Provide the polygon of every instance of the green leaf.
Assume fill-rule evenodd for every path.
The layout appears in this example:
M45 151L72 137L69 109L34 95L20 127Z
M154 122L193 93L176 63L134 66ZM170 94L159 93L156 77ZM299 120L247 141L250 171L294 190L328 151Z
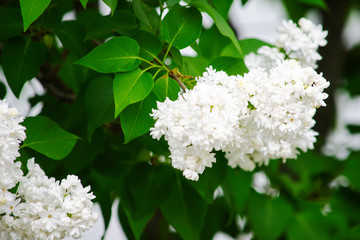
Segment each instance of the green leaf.
M127 238L132 240L136 239L136 238L133 233L135 230L136 232L140 230L143 231L143 228L145 228L145 226L142 228L140 224L142 224L141 223L140 219L138 223L140 225L134 230L133 229L130 225L130 221L128 215L125 211L124 202L124 197L121 197L121 201L118 207L118 216L121 227L125 234Z
M158 29L159 25L159 20L160 18L155 8L149 6L142 1L140 0L134 0L133 3L133 9L136 16L144 26L151 30L152 32L156 33Z
M223 197L219 197L221 198L216 198L213 203L214 204L209 205L209 208L206 216L204 225L202 229L201 238L202 240L215 239L214 236L218 231L229 233L229 228L235 229L239 228L237 227L233 220L231 226L229 220L233 219L232 213L232 209L230 209L225 200ZM230 238L228 239L233 239L234 238ZM227 239L229 238L226 238L223 240Z
M327 223L326 224L327 217L321 214L320 210L316 211L312 210L313 211L306 211L296 215L294 220L288 229L287 234L289 240L298 240L303 239L312 240L316 240L320 239L324 240L331 239L336 239L329 236L331 235L326 231L326 227Z
M123 209L127 218L128 223L134 236L136 240L140 239L144 230L148 223L150 221L154 214L154 212L149 213L143 217L138 219L134 219L129 212L127 208L124 207ZM123 221L120 222L123 224Z
M153 91L158 97L162 102L165 101L166 97L169 97L169 99L174 101L175 100L178 98L178 93L180 92L180 88L177 82L173 79L166 75L166 78L160 78L156 80L154 86Z
M139 148L130 147L126 145L122 144L122 137L118 135L114 135L110 133L107 138L106 144L103 149L93 162L92 165L94 170L95 169L103 175L107 177L112 181L108 183L100 183L103 184L109 184L107 188L116 190L116 194L120 193L125 190L123 183L125 178L128 174L132 167L137 163L137 159L139 152Z
M119 115L122 110L130 104L143 100L151 91L153 86L153 78L151 74L146 72L138 68L126 73L117 73L115 76L113 87L115 103L115 118Z
M191 186L184 179L181 175L176 172L175 177L170 181L170 186L168 192L167 191L168 198L160 207L162 213L171 226L173 226L184 240L194 240L199 239L202 229L208 206L207 204Z
M226 72L229 75L235 75L239 74L242 75L247 72L248 72L248 70L242 58L238 58L223 56L224 57L219 57L211 61L210 65L215 69L218 71L222 70Z
M78 57L84 56L86 52L85 52L83 40L85 36L86 32L85 28L77 21L65 21L54 27L54 31L57 36L64 47L65 48Z
M149 132L150 128L154 125L155 121L150 115L153 108L157 107L156 101L160 99L152 91L145 99L139 102L132 104L127 107L120 113L120 117L121 125L125 138L124 144L129 142L135 138L140 136L148 132Z
M292 218L293 211L291 206L284 198L280 197L275 198L271 199L267 196L258 194L254 192L250 198L249 203L248 214L249 220L254 231L256 237L260 240L273 240L278 239L281 235L287 228Z
M332 210L336 212L340 212L346 215L347 218L352 222L360 222L360 207L359 203L360 197L360 193L354 191L349 188L339 188L337 191L333 191L333 192L330 199L329 197L330 202L329 203L331 207Z
M175 63L174 67L173 68L171 63L169 67L172 69L175 68L179 68L181 72L182 70L183 62L183 58L179 50L175 47L171 47L170 51L170 55L173 61L173 63Z
M347 236L346 240L347 239L355 240L359 237L357 236L360 236L360 224L355 225L357 226L351 228L348 233Z
M348 124L347 126L346 124L346 128L351 132L349 133L355 134L360 133L360 125L354 124Z
M249 1L247 0L241 0L242 7L243 6Z
M291 19L295 22L298 22L299 19L304 16L309 9L309 8L307 5L297 1L289 0L282 0L283 5L285 8L290 19Z
M168 197L167 193L172 176L173 170L170 166L165 165L151 166L147 162L138 164L134 167L127 177L125 181L126 190L128 191L129 195L129 199L132 206L128 206L127 208L130 214L133 219L140 219L144 217L149 214L154 213L155 209Z
M121 206L126 215L127 221L136 240L140 238L144 229L154 213L155 209L168 197L166 193L168 188L169 179L172 175L172 167L165 165L150 166L148 163L140 163L133 168L127 177L124 184L120 191ZM121 225L126 224L126 221L121 221ZM128 234L126 235L131 239ZM126 225L125 230L126 232Z
M111 11L111 15L113 15L115 11L117 6L118 0L103 0L103 1L106 5L110 7Z
M40 116L35 117L30 117L26 118L23 124L26 128L26 133L27 137L26 139L21 147L27 147L32 149L50 158L57 160L63 159L65 157L71 152L78 138L78 137L66 131L60 127L57 123L50 119L46 117Z
M222 186L224 192L224 196L226 200L229 204L238 214L243 215L243 211L246 203L247 203L250 193L251 184L252 178L252 174L244 171L240 169L235 169L228 167L226 170L226 176L224 181L221 186Z
M126 36L121 37L115 37L94 49L87 55L75 62L77 64L85 66L102 73L111 73L125 71L129 71L137 67L141 63L138 56L139 52L139 47L136 41Z
M23 18L23 28L24 32L27 30L31 23L35 21L45 10L48 6L50 4L51 0L20 0L21 13Z
M270 44L265 42L258 39L250 38L246 39L239 40L239 43L242 47L243 52L244 56L252 52L256 53L259 48L263 46L265 46L274 47ZM227 56L241 58L241 56L236 50L235 46L232 44L228 44L223 50L221 53L222 56Z
M87 76L88 76L91 70L85 67L74 64L74 63L78 58L73 55L74 54L69 53L66 57L66 59L58 72L58 75L61 79L64 84L75 93L79 93L81 89L82 84L87 80Z
M12 8L0 7L0 39L7 39L21 34L22 32L23 27L20 10L16 8Z
M180 49L182 49L192 44L199 36L201 32L202 24L202 17L199 11L194 8L186 8L179 5L175 5L168 13L165 17L161 23L161 35L163 39L169 42L170 46L174 46Z
M220 56L222 50L228 45L232 46L234 50L236 48L235 47L228 38L224 37L218 30L216 26L212 26L209 30L205 30L201 35L199 41L199 45L201 52L202 55L207 58L210 59ZM239 54L238 51L235 50L235 53Z
M247 38L249 39L245 39L239 40L239 43L242 47L244 55L246 55L252 52L256 53L259 48L263 46L267 46L272 47L274 46L270 44L261 40L252 38Z
M113 189L114 188L111 187L116 186L116 182L111 178L109 176L105 176L93 170L91 173L94 182L91 187L93 188L94 194L96 196L96 200L99 204L100 205L103 218L104 222L104 235L103 233L102 239L103 239L109 226L112 214L112 206L114 202L114 198L112 193Z
M220 158L217 153L217 161L211 168L207 169L204 172L200 177L198 181L191 181L190 184L209 204L213 203L214 199L214 193L217 187L221 186L220 185L223 181L225 177L227 166L226 159L223 157Z
M357 170L360 169L360 165L359 156L360 154L354 154L347 160L343 171L343 175L347 177L350 181L352 187L358 191L360 192L360 176Z
M318 184L314 184L314 178L327 172L331 172L336 171L340 167L336 165L337 161L333 161L333 159L323 156L319 154L314 151L309 151L305 153L301 153L296 160L288 160L286 166L281 167L285 169L282 174L277 177L282 181L283 185L293 196L297 198L306 194L311 194L314 192L319 191L320 186ZM278 175L278 170L275 170L273 174ZM307 167L310 163L313 167L309 168Z
M117 10L113 16L104 16L100 17L94 21L90 28L89 28L84 40L85 41L93 39L104 39L112 36L117 33L124 35L132 35L137 26L135 17L131 11L127 10Z
M45 46L38 42L33 42L29 40L26 42L22 39L11 39L13 40L4 43L2 53L2 63L5 76L10 87L14 94L15 94L18 98L22 88L26 81L31 79L36 76L42 64L45 59L47 50Z
M93 191L95 196L96 196L95 201L99 203L100 205L104 221L104 232L103 237L104 237L109 226L112 214L112 208L116 196L115 193L118 189L119 180L114 178L110 175L108 171L104 173L101 168L106 166L107 170L116 168L108 163L114 163L108 160L112 157L106 156L99 156L98 159L100 159L100 164L93 162L94 166L90 172L91 178L93 181L91 185ZM117 169L117 174L122 174L123 169ZM118 164L116 167L119 167Z
M6 87L3 82L0 82L0 99L4 99L7 92Z
M323 0L296 0L297 2L312 6L321 8L325 10L328 8L326 2Z
M105 134L102 129L95 132L91 142L83 141L77 141L76 145L72 151L64 160L65 171L71 173L76 174L87 167L91 166L91 165L94 160L103 149L105 143L107 139Z
M233 0L211 0L212 3L216 9L221 15L224 19L227 19L229 11L230 8L233 2Z
M78 21L86 28L87 32L91 31L92 29L95 25L95 23L101 21L101 19L105 17L106 16L102 16L97 9L92 9L90 8L85 11L81 11L77 13L76 18L77 22ZM86 40L85 38L84 41Z
M209 65L209 62L203 57L198 55L197 57L183 57L184 61L184 65L183 70L184 70L184 74L192 76L201 76L205 70Z
M110 223L112 212L112 208L113 200L109 195L109 193L104 191L100 194L97 195L98 197L97 201L99 202L101 209L102 214L104 221L104 233L102 237L103 240L104 238Z
M88 1L89 0L80 0L81 3L84 9L86 9L86 8Z
M113 80L109 77L100 77L91 81L87 87L85 95L85 105L87 116L88 122L88 126L87 130L88 139L91 141L92 135L97 128L102 125L113 120L114 116L113 114L115 108L113 94Z
M147 60L153 60L160 52L162 47L161 42L156 36L148 32L140 30L141 31L138 31L136 35L133 36L133 40L134 38L140 46L140 51L139 56Z
M167 0L166 2L167 6L172 7L177 4L179 4L180 0Z
M218 12L205 1L207 0L195 0L190 3L190 5L195 7L202 11L207 13L213 19L215 24L219 30L221 34L229 38L232 42L236 48L242 58L243 54L240 46L234 32L233 31L226 21L221 15L219 12Z
M196 55L202 55L199 45L196 41L194 42L189 46L198 54Z

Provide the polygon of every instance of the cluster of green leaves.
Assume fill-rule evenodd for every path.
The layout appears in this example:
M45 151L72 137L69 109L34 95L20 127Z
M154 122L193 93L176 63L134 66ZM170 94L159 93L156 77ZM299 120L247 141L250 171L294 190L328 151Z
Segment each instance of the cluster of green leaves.
M183 178L180 172L170 167L168 147L164 140L158 141L152 139L148 133L155 121L149 116L157 101L164 101L166 97L175 100L180 92L178 81L190 88L194 85L194 77L202 74L206 67L211 65L218 70L223 69L229 74L243 74L247 71L242 57L267 43L254 39L238 40L228 23L227 15L233 0L186 0L186 6L179 5L179 1L137 0L132 1L102 0L112 11L106 17L99 13L97 0L22 0L17 1L6 1L0 7L0 33L1 65L11 90L18 97L26 81L36 77L47 90L45 94L31 99L32 107L42 101L43 105L41 116L26 118L25 122L27 138L21 147L21 160L25 166L27 158L34 157L50 176L62 178L71 173L79 175L84 185L90 184L102 209L106 228L109 224L113 199L120 198L118 212L122 226L129 239L211 239L216 232L223 231L234 237L243 231L254 231L256 239L356 239L360 230L360 210L357 203L360 193L359 179L355 170L358 166L356 159L342 163L310 153L302 155L299 160L290 162L286 165L274 163L264 170L281 193L277 199L258 193L251 188L252 174L228 167L222 154L217 152L217 163L202 174L198 182L190 182ZM329 190L327 183L340 174L347 176L353 184L351 189ZM209 29L203 28L201 13L206 13L213 19L214 25ZM246 216L249 221L244 230L236 225L237 215ZM197 53L195 57L183 56L180 51L189 46ZM326 202L331 204L333 212L325 216L320 211ZM214 199L214 192L221 185L224 195ZM64 15L70 12L76 17L72 20L63 21ZM6 90L1 84L0 92L4 97ZM169 224L177 231L169 231Z

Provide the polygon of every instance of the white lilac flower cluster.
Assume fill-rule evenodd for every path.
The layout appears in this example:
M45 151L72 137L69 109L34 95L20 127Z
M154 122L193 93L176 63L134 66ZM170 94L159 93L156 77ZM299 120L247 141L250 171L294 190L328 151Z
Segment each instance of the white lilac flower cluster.
M322 25L316 25L308 19L301 18L298 23L299 27L291 20L287 21L283 21L282 25L277 28L279 35L275 43L275 47L264 46L258 49L257 54L251 53L245 56L245 63L249 69L260 67L267 69L269 69L277 65L279 61L286 59L295 59L304 67L311 67L315 69L317 68L317 61L323 59L317 51L320 46L324 46L328 43L325 39L328 33L327 31L323 31Z
M324 100L328 95L322 91L330 85L326 80L311 67L302 67L296 60L283 60L270 69L256 68L243 76L228 76L224 71L217 71L209 67L202 77L197 77L197 83L192 90L187 90L174 101L167 99L163 102L157 102L158 110L153 109L152 117L156 120L154 127L150 129L153 138L159 139L163 136L168 141L173 167L181 170L186 178L193 180L197 180L206 167L210 167L215 160L213 150L225 152L228 163L231 167L240 167L245 170L252 171L257 164L268 164L269 160L280 158L284 160L290 158L296 158L299 149L306 151L313 148L317 133L311 129L315 123L313 117L318 107L325 106Z
M151 128L151 135L155 138L159 139L164 135L169 144L173 166L178 169L183 170L187 179L198 180L198 173L202 173L206 167L210 167L215 160L214 154L211 153L212 149L221 150L229 146L235 142L237 134L234 130L238 128L238 116L244 115L248 112L245 91L243 94L239 88L237 91L237 80L235 76L229 76L224 72L217 72L210 68L204 74L204 76L197 79L197 84L191 91L187 91L180 96L175 102L167 98L163 103L158 102L158 110L153 110L153 117L157 120L154 128Z
M84 188L77 176L71 175L59 182L52 178L48 178L38 164L35 164L34 159L30 159L27 164L28 172L25 177L21 169L21 162L15 161L19 154L19 145L25 138L25 128L19 124L24 120L19 115L15 108L9 108L8 103L0 100L0 239L5 240L31 240L49 240L61 239L68 237L78 238L82 236L83 232L91 228L95 223L98 217L97 213L92 211L93 204L91 200L96 197L90 192L90 186Z
M19 150L19 145L25 138L25 128L19 124L24 119L18 116L19 114L15 108L10 108L7 102L0 101L0 189L0 203L2 198L2 197L7 195L4 189L9 189L14 188L17 182L19 182L22 176L22 172L20 169L21 164L18 162L14 164L14 160L19 156L18 148Z

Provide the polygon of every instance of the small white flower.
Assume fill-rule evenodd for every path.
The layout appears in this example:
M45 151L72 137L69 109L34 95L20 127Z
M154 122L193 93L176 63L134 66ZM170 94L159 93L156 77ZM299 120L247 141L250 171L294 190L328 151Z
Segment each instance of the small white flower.
M317 50L319 46L324 46L328 43L325 39L327 35L327 31L323 31L322 26L313 24L310 20L303 18L299 20L300 29L291 20L287 21L284 21L282 25L277 28L280 35L276 42L276 46L285 50L286 53L290 58L298 60L302 66L309 66L313 68L317 68L316 61L321 60L321 56L318 54Z
M267 46L262 46L257 50L257 54L251 53L245 56L244 60L246 65L249 69L259 68L270 69L274 67L278 64L283 60L285 59L285 54L281 52L278 48L271 48Z
M271 48L267 46L264 46L258 49L256 54L252 53L246 55L244 59L246 64L249 69L260 68L258 67L264 68L268 71L275 66L282 60L286 58L294 59L300 62L301 66L306 67L311 67L315 69L317 68L317 61L322 59L321 55L317 52L318 48L326 45L327 43L326 39L327 31L323 31L322 25L316 25L309 20L302 17L299 21L299 28L292 20L284 21L277 29L279 36L275 42L275 47ZM282 51L286 52L286 57L285 55Z

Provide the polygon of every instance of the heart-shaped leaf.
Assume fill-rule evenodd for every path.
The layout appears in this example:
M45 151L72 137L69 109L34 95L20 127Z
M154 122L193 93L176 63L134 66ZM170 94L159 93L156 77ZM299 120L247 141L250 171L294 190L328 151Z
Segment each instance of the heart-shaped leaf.
M168 13L165 17L161 24L161 34L163 39L169 42L170 45L182 49L190 45L198 38L201 32L202 24L202 17L200 13L197 9L193 8L186 8L179 5L175 5Z
M214 22L221 34L229 38L232 42L236 48L242 58L244 56L243 55L242 51L235 34L229 25L226 21L221 15L220 13L204 0L195 0L197 1L192 1L190 5L195 7L202 11L207 13L214 21Z
M102 73L109 73L129 71L135 68L140 64L139 56L139 47L136 41L126 36L120 37L115 37L94 49L87 55L75 62L77 64L85 66Z
M17 38L18 39L13 39L4 43L2 53L2 66L8 83L10 87L14 94L18 97L20 94L22 88L26 81L31 79L37 75L40 68L42 64L45 59L47 50L45 46L38 42L33 42L29 40L25 42L24 40Z
M125 136L125 143L127 143L133 139L146 133L149 132L150 128L154 125L155 121L150 115L153 108L156 108L156 101L161 99L158 99L157 95L151 92L145 99L139 102L130 105L123 110L120 115L121 126Z
M92 135L97 128L102 125L115 119L113 114L115 108L113 94L113 79L106 77L100 77L91 81L88 86L85 95L85 106L87 115L88 123L88 129L87 133L88 135L88 139L91 140Z
M23 18L23 28L24 32L27 30L31 23L35 21L45 10L48 6L50 4L51 0L20 0L21 13Z
M152 75L144 70L138 68L126 73L119 73L115 75L113 87L115 103L115 117L119 115L122 110L130 104L143 100L151 91L153 86L153 79Z
M23 124L26 128L26 133L27 137L22 146L20 147L27 147L32 149L50 158L57 160L63 159L65 157L71 152L78 138L78 137L66 131L60 127L57 123L50 119L41 115L36 117L30 117L26 118Z

